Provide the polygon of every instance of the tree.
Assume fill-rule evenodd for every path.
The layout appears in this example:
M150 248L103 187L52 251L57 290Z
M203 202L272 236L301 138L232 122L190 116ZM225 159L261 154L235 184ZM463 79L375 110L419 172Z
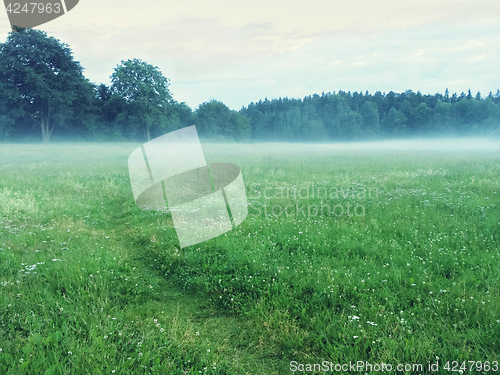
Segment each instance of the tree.
M360 109L360 113L363 118L365 126L366 131L368 136L373 136L378 135L380 130L378 109L375 103L365 102Z
M363 124L363 118L358 112L350 110L347 106L347 109L342 113L338 119L343 129L343 134L348 137L346 139L357 140L363 138L363 134L362 130Z
M453 134L452 104L443 101L439 101L436 105L433 112L432 117L428 124L427 128L430 132L439 133Z
M449 95L449 91L448 88L446 88L444 96L444 99L445 103L449 103L450 99Z
M196 112L197 126L200 136L211 137L216 137L221 136L230 137L236 140L244 140L250 137L250 123L247 117L235 111L231 110L223 103L212 99L211 101L200 104Z
M422 102L415 108L411 111L411 116L413 120L414 124L414 129L417 133L421 133L425 129L431 118L432 114L432 109L428 107L425 103Z
M325 101L324 107L321 112L322 117L322 121L330 139L338 140L344 137L344 131L343 124L339 120L340 116L347 110L347 106L345 103L343 98L340 95L334 94L329 96Z
M393 107L389 111L387 120L388 124L388 130L396 135L402 135L406 134L407 129L406 124L407 119L401 111L397 110Z
M30 29L22 31L10 33L6 42L0 45L0 84L5 94L9 92L10 105L17 108L20 116L27 114L33 121L41 127L43 141L48 143L56 125L67 125L64 121L70 119L77 113L82 114L82 109L92 101L93 86L83 75L83 69L78 62L74 60L69 46L39 30Z
M18 108L16 108L15 101L16 92L13 89L9 90L5 88L5 84L0 83L0 139L7 138L12 131L15 121L15 120L20 114Z
M285 126L284 131L284 135L286 140L295 140L299 139L300 134L302 114L299 106L293 106L285 112L284 120Z
M175 101L174 100L173 106L174 104L174 109L178 116L180 121L180 125L183 127L192 126L195 122L195 116L191 108L184 102L179 103Z
M496 103L500 103L500 89L497 89L497 90L494 96L494 102Z
M300 132L297 133L298 139L311 140L325 140L328 135L323 123L319 117L315 108L310 104L303 106L302 112L300 128Z
M139 59L132 59L134 60L121 61L121 65L118 65L111 76L112 85L111 92L124 99L127 104L127 110L126 115L129 127L134 129L141 128L144 132L145 138L149 141L151 137L150 133L152 129L165 130L175 130L179 123L179 119L173 108L173 101L172 96L168 88L170 84L168 78L164 77L158 67L149 64Z

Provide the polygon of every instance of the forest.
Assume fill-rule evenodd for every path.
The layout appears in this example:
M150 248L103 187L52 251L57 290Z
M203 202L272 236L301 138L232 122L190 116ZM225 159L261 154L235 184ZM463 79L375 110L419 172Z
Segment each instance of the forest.
M266 99L253 102L236 112L217 100L209 100L192 109L186 103L175 100L170 90L170 81L158 68L138 58L121 61L112 73L110 85L92 83L84 75L84 68L74 59L70 46L38 30L30 29L10 33L5 43L0 44L0 142L68 140L97 141L144 141L176 129L196 124L200 137L207 139L244 142L253 141L272 141L279 142L375 140L393 138L456 136L500 136L500 90L486 94L467 92L451 94L447 88L444 93L424 94L409 89L402 93L333 91L310 95L301 99L291 98Z

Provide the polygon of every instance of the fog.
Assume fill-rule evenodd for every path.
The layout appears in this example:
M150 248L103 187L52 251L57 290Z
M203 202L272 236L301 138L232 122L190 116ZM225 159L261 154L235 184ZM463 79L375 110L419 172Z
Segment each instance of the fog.
M361 150L397 150L420 151L500 151L500 139L472 138L438 138L434 139L417 139L395 140L389 140L368 142L330 143L330 148L338 149Z
M298 150L310 152L314 153L314 150L323 151L333 150L372 151L430 151L434 152L457 151L473 151L500 152L500 138L471 137L451 138L420 138L389 140L365 141L327 142L323 143L309 142L304 142L300 143L296 142L259 141L247 143L248 142L235 142L229 139L209 139L200 137L201 144L206 146L212 145L220 151L225 148L227 152L240 152L256 151L261 152L263 147L268 152L274 153L287 152ZM137 140L133 142L113 142L105 141L101 142L97 141L92 142L78 141L62 138L44 145L48 147L59 144L64 145L68 145L72 144L80 147L97 146L101 144L105 144L107 148L120 148L128 145L132 146L138 144L146 143L146 140L141 141Z
M327 150L372 150L389 151L393 150L398 151L476 151L487 151L489 152L500 151L500 139L490 138L492 139L484 138L468 137L470 138L430 138L408 139L352 142L304 143L272 142L256 142L255 145L264 146L270 151L274 153L278 153L282 150L287 149L303 150L305 149L326 151ZM203 143L216 144L219 142L211 142L207 140Z

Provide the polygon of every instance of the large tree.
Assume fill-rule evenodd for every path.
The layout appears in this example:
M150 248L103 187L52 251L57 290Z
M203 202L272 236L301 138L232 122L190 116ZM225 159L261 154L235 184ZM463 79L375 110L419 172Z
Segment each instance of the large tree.
M112 93L123 99L127 104L127 110L123 117L126 117L129 127L133 129L142 129L147 140L150 141L150 133L152 129L163 130L173 130L177 128L179 124L179 118L174 108L172 96L168 88L170 84L168 78L164 77L159 68L149 64L139 59L123 61L115 68L111 78L112 84L111 89Z
M30 29L22 31L10 33L6 42L0 45L0 85L4 91L4 95L9 97L10 105L27 115L41 128L43 142L48 142L56 125L67 125L64 120L69 120L77 113L82 114L81 109L92 102L93 86L83 75L83 69L78 62L74 60L69 46L39 30Z

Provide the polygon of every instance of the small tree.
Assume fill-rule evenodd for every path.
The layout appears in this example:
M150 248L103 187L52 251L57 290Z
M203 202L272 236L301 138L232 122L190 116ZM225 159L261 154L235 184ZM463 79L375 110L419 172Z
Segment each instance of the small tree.
M159 68L149 64L139 59L123 61L115 69L111 77L112 84L111 91L123 99L127 104L127 108L126 113L122 116L127 118L128 125L133 129L141 128L144 132L145 137L149 142L151 129L175 129L178 125L179 119L173 108L172 97L168 88L170 84L168 78L164 77Z
M41 127L43 141L48 142L56 125L64 124L65 120L72 117L76 109L92 101L93 86L83 75L83 69L78 62L74 60L69 46L39 30L30 29L22 31L10 33L6 42L0 45L0 82L3 89L10 93L11 105L16 107L23 114L28 114L36 124Z

